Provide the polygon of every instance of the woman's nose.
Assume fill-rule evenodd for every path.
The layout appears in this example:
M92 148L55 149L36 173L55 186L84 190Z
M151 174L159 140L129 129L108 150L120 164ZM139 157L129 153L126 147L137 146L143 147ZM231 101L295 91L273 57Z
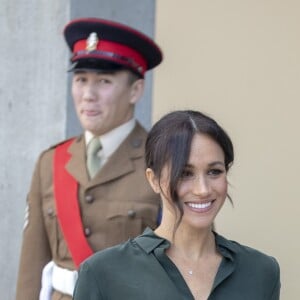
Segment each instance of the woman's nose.
M200 177L196 177L193 184L193 191L195 195L200 195L198 196L204 197L208 196L210 192L210 189L209 180L203 176L198 176Z

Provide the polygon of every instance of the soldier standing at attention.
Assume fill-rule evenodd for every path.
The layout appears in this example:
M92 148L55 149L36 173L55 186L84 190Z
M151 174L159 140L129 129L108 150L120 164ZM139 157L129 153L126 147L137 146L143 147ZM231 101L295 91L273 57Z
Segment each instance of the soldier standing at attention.
M83 129L82 135L57 144L41 154L36 165L27 201L27 216L24 229L16 296L16 300L59 300L71 299L77 276L77 268L81 262L95 252L125 241L129 238L137 236L147 227L154 229L157 225L159 206L159 198L151 189L145 178L144 155L144 146L147 134L145 130L134 117L134 107L143 94L145 72L157 66L162 60L162 54L158 46L149 38L139 31L119 23L94 18L72 20L64 29L65 39L72 53L72 94L77 115Z

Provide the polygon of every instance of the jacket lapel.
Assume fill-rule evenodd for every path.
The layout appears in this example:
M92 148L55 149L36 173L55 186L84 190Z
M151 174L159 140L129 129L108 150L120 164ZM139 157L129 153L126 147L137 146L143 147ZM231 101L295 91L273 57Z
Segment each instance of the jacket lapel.
M144 145L146 137L146 133L144 129L137 123L134 129L109 159L101 169L99 173L89 182L89 187L92 187L96 185L101 184L120 177L134 171L135 169L133 161L134 159L142 157L144 153Z
M147 133L138 122L137 123L133 130L101 169L91 181L89 179L86 167L86 148L84 136L82 135L73 141L68 150L71 155L70 159L66 166L67 171L77 180L79 184L85 188L89 188L109 181L117 178L134 171L135 169L133 161L134 159L142 157L144 154L144 146Z
M85 187L89 184L89 180L86 167L86 151L85 140L83 135L81 135L73 141L68 150L68 151L71 155L70 161L66 164L66 168L69 173L77 180L79 184Z

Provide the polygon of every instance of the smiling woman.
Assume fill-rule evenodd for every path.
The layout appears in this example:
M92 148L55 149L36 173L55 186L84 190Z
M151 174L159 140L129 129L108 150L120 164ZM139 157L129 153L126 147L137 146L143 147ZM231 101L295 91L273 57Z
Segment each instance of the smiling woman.
M146 150L147 177L153 189L159 193L163 183L166 187L162 189L161 197L164 203L171 203L172 217L177 216L174 221L178 227L182 217L193 216L196 210L198 211L197 220L208 221L206 226L210 226L216 214L223 204L227 194L227 173L233 161L234 156L233 147L230 139L223 129L222 129L211 119L201 114L189 111L191 112L183 112L171 113L164 118L153 127L147 141ZM167 223L172 222L167 219Z
M213 222L224 203L227 196L227 174L234 160L233 145L227 133L211 118L199 112L193 111L175 111L165 116L155 124L149 133L145 146L146 176L155 193L160 194L163 210L160 226L154 231L148 229L141 235L123 244L96 254L85 262L81 267L74 296L74 300L103 299L152 299L241 300L262 300L267 299L278 300L280 292L280 276L279 265L275 259L254 249L226 239L213 231Z

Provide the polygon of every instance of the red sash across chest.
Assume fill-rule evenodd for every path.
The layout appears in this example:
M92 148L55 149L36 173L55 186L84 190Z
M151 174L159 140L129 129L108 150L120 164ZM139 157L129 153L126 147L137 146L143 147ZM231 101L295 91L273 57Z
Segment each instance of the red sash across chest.
M71 139L56 147L54 155L54 164L53 168L54 184L54 194L58 219L60 226L76 267L79 267L80 263L94 253L87 241L83 231L78 198L78 183L72 175L68 173L65 167L71 155L68 152L68 148L74 139Z

